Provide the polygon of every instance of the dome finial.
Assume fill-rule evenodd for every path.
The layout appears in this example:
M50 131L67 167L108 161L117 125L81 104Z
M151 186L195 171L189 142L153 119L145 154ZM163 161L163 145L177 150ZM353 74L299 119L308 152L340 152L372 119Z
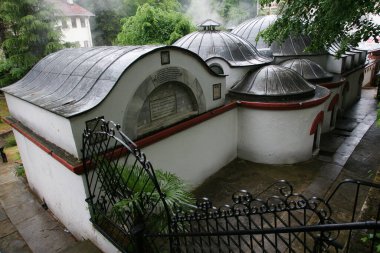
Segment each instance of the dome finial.
M217 30L214 28L221 26L221 24L211 19L208 19L206 20L197 26L199 27L203 27L203 30Z

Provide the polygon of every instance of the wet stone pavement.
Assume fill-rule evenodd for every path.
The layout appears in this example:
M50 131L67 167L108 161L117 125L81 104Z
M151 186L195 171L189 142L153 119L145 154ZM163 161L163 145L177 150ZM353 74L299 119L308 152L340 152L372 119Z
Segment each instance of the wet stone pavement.
M4 163L0 162L0 253L51 253L55 252L62 253L101 253L93 244L88 241L82 241L78 242L64 226L60 224L49 210L43 207L41 202L30 190L25 179L21 179L15 175L15 167L19 164L9 159L9 163Z
M232 194L242 189L249 191L255 196L277 180L286 180L294 186L294 192L300 193L307 197L315 196L325 198L332 189L342 180L349 178L372 181L377 171L380 167L380 150L378 146L380 139L380 128L375 126L377 102L374 98L376 93L376 89L363 89L361 99L351 108L347 110L337 123L337 129L322 136L319 155L305 162L289 165L268 165L255 163L239 159L233 161L208 179L193 192L197 198L208 197L216 208L227 204L232 205ZM332 201L333 206L345 206L352 198L351 189L344 189L341 198ZM364 192L361 197L361 201L364 201L366 193Z
M0 233L0 253L7 253L42 252L58 252L77 243L70 233L66 232L64 227L56 220L50 212L42 207L40 202L37 198L30 190L25 181L19 179L15 174L14 169L16 164L10 161L9 163L0 165Z

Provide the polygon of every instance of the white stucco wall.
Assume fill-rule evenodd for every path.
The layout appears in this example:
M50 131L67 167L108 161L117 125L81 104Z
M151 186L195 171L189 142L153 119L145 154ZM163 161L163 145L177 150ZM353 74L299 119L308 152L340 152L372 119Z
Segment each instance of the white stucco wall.
M108 253L119 252L115 247L94 228L89 220L90 216L87 203L85 201L86 196L84 176L77 175L70 171L18 132L14 130L18 148L21 156L30 187L41 199L45 201L48 207L65 227L79 240L89 239L103 251Z
M91 47L93 46L92 39L89 17L81 17L85 19L85 27L81 26L80 17L72 17L76 19L77 26L76 28L72 27L72 24L71 17L63 17L58 21L58 25L62 27L62 40L66 42L70 42L72 43L79 42L81 48L82 47ZM63 28L62 25L62 21L65 19L68 26L67 28ZM88 41L88 45L86 46L84 41Z
M142 149L152 163L153 167L173 172L190 184L191 187L196 187L215 172L236 158L237 154L237 108L219 115L191 128L173 135Z
M370 84L373 75L377 73L374 73L376 69L376 64L374 62L367 65L364 70L364 76L363 81L361 85L364 86Z
M249 71L254 69L258 69L260 67L255 66L249 67L232 67L225 61L219 58L212 58L206 61L207 65L211 66L212 64L216 64L220 65L223 69L226 76L226 88L227 90L231 89L232 86L243 78Z
M361 86L362 84L359 79L364 70L364 68L359 68L354 71L350 72L349 74L345 76L346 79L349 84L349 87L348 91L343 91L343 100L342 109L346 109L353 105L359 98L360 100L361 92Z
M24 125L42 137L60 147L76 157L79 157L80 148L75 141L72 131L70 120L41 108L4 92L10 114Z
M332 73L340 74L344 72L346 67L346 63L347 57L346 55L341 56L340 58L336 58L336 57L332 55L328 55L326 65L326 70Z
M353 54L353 67L355 67L359 65L360 61L360 56L361 58L360 52L353 50L348 51Z
M244 159L254 162L272 164L289 164L309 160L312 156L313 140L314 136L309 134L313 122L318 113L323 110L324 103L315 107L299 110L266 110L238 107L238 156Z
M331 93L330 97L327 100L324 104L324 120L322 126L322 133L324 133L328 132L334 128L335 125L334 123L332 127L331 125L331 120L335 121L333 122L335 123L336 121L337 113L339 110L341 106L342 101L342 97L343 85L340 86L335 88L329 89ZM339 97L339 102L335 105L335 109L333 111L329 111L328 108L332 100L338 93ZM332 117L332 113L334 113L334 117Z
M79 151L82 145L81 141L83 129L85 128L85 121L92 119L99 116L105 116L105 120L111 120L122 125L126 113L128 104L131 100L139 87L149 75L154 73L161 69L174 66L184 68L197 77L199 82L202 87L206 102L206 111L224 105L224 95L226 91L224 77L215 76L208 73L204 66L201 65L198 60L181 51L174 50L170 50L170 60L171 64L165 65L161 65L160 51L156 51L148 56L141 59L131 66L122 76L111 92L100 105L83 114L70 119L73 127L73 132L76 145ZM212 85L217 83L221 83L222 91L222 95L221 99L213 100Z

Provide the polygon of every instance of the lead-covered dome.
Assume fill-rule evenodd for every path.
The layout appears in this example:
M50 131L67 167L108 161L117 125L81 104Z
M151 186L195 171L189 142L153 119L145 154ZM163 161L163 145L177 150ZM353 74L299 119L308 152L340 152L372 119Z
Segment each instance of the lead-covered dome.
M211 20L207 20L202 24L200 25L204 30L191 33L183 37L174 43L173 45L190 50L199 55L205 61L212 58L222 58L228 62L233 67L243 66L260 65L270 63L273 59L262 55L247 41L235 35L228 32L216 30L217 23L213 22Z
M274 56L283 56L306 55L311 55L317 53L305 52L305 48L311 44L311 40L309 36L291 36L282 43L275 42L270 45L268 44L261 38L257 41L256 40L259 33L267 28L277 20L277 15L269 15L265 16L260 16L246 21L234 28L231 33L235 34L245 39L251 43L255 46L258 51L270 48L272 51Z
M333 75L330 73L326 71L318 64L308 59L290 59L280 64L281 66L286 67L292 69L298 73L305 79L308 81L313 82L321 82L328 81L333 79Z
M230 90L232 94L244 99L263 100L273 101L294 100L312 97L315 93L315 86L311 84L304 79L295 71L281 66L273 65L268 65L254 72L250 72L238 83Z

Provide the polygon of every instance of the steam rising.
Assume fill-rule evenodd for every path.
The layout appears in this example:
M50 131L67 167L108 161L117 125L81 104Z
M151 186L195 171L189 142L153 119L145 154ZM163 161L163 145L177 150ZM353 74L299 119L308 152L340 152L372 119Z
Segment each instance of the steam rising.
M257 1L249 0L239 0L236 6L232 7L230 10L230 14L228 18L224 18L219 15L218 10L222 9L224 1L210 0L189 0L189 4L184 7L187 15L192 19L193 23L198 25L207 19L211 19L216 21L220 23L226 27L231 27L235 26L245 20L250 18L254 18L257 14Z
M186 11L186 14L192 19L193 23L197 25L201 23L207 19L212 19L218 22L222 23L223 19L217 12L214 5L213 6L212 0L191 0L189 5Z

